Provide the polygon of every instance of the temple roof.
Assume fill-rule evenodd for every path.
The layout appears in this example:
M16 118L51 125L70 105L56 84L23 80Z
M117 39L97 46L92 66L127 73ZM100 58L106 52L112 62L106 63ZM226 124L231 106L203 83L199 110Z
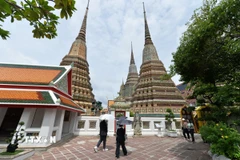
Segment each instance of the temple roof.
M28 107L41 108L62 108L67 110L71 110L84 113L86 111L85 110L68 98L53 92L54 91L48 90L43 90L27 89L29 90L23 89L8 89L0 88L0 106L2 105L10 107L11 106L15 106L13 107L20 106Z
M36 65L16 64L6 64L0 63L0 83L5 84L28 84L35 85L50 85L51 83L55 84L60 78L62 76L68 73L71 67L72 66L40 66Z

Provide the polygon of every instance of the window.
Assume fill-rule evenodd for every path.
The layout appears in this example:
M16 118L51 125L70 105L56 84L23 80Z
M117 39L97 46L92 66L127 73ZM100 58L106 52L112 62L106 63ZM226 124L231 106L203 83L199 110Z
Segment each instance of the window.
M176 121L175 124L177 129L181 129L181 125L180 121Z
M95 129L96 127L96 121L89 121L89 128L91 129Z
M156 127L156 123L157 124L161 126L161 121L154 121L154 129L159 129Z
M78 129L80 129L84 128L85 122L84 120L80 120L79 122L78 120Z
M143 121L143 129L149 129L150 127L150 122L148 121Z

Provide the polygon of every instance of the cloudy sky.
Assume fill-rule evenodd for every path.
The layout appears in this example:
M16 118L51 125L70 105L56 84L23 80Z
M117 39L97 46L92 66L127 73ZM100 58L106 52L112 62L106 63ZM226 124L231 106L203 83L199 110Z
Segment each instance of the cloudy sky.
M90 3L87 22L87 34L86 38L87 48L87 58L89 65L91 81L96 100L102 101L105 107L108 100L114 99L118 94L122 81L126 81L130 61L131 45L132 40L135 62L139 72L142 61L142 52L144 45L144 24L142 0L91 0ZM76 6L77 10L71 19L65 20L60 20L58 27L58 37L52 40L44 39L34 39L32 36L32 29L28 22L24 21L12 23L8 22L3 23L3 27L7 29L11 32L11 37L7 40L0 40L0 62L28 64L55 65L59 65L63 58L68 52L80 29L88 0L76 0ZM186 29L185 25L191 17L195 9L199 8L202 4L202 0L147 0L145 3L148 23L152 39L158 53L160 59L168 71L172 58L172 53L175 52L179 44L179 38ZM176 85L179 84L179 75L172 78Z

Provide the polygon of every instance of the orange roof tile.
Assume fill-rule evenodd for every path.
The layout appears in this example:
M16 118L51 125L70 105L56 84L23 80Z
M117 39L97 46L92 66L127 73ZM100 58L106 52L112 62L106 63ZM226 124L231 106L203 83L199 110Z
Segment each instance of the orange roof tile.
M50 92L50 90L46 91L25 90L17 90L13 89L13 90L0 89L0 105L4 104L12 104L17 105L15 104L22 105L31 104L37 107L39 107L35 104L45 105L46 106L51 105L55 105L55 107L60 107L62 107L68 110L70 108L69 107L76 111L85 112L83 108L82 108L78 105L72 101L72 100L56 94L53 94L57 97L53 98L60 98L61 102L61 103L60 106L59 105L55 103L52 96L53 96ZM64 105L65 106L61 106L62 105Z
M71 100L62 96L59 96L61 101L61 103L66 104L64 105L69 105L73 107L79 108L81 106L79 106Z
M0 90L0 100L43 100L43 99L42 95L39 92L35 91L25 91L17 90L19 91L13 90Z
M16 68L4 67L0 67L0 82L11 82L28 83L32 83L49 84L55 77L59 76L57 75L61 72L60 68L59 70L48 69L30 68Z

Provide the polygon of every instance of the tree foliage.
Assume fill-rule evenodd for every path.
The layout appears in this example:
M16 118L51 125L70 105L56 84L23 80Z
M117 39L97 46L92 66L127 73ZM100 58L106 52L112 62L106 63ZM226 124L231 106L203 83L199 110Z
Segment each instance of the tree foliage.
M201 7L195 11L191 19L188 23L188 28L181 38L180 45L175 53L173 53L173 60L174 64L171 68L171 71L181 75L181 80L186 83L190 82L195 85L195 90L194 92L195 96L202 95L206 102L222 106L229 106L239 104L240 100L240 65L239 61L240 57L240 12L239 8L240 4L240 0L205 0L202 7Z
M0 0L0 22L4 22L9 19L12 23L17 20L18 21L27 20L34 29L32 30L34 39L35 38L43 38L45 37L49 39L56 37L57 35L56 31L57 31L56 27L58 23L59 18L64 18L68 19L68 18L72 16L73 12L76 10L75 7L75 0L26 0L18 2L15 0ZM0 24L0 35L2 39L7 39L11 33L7 30L3 29L1 23ZM59 16L58 17L56 11L59 10L60 12L60 17Z

